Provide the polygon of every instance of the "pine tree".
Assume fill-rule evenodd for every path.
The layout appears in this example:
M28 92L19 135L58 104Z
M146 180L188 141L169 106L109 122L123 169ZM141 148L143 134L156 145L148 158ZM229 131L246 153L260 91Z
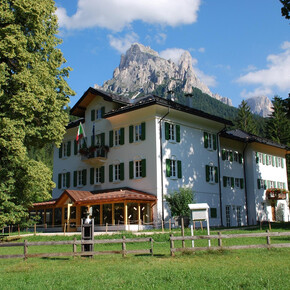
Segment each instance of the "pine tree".
M0 229L4 224L17 223L27 217L27 209L34 202L49 198L54 184L51 180L52 174L50 169L40 161L30 158L28 152L31 147L40 148L51 142L59 145L65 132L65 126L68 121L68 117L63 108L68 104L69 98L73 93L67 84L65 79L68 75L70 69L63 67L65 60L60 49L56 47L62 42L55 36L57 32L57 19L55 13L56 8L53 0L42 1L38 0L1 0L0 9L0 131Z
M254 120L253 115L250 110L250 108L245 100L243 100L239 106L238 110L238 114L235 120L235 127L248 133L255 134L257 134L257 130L256 125Z
M285 102L280 97L276 96L275 96L272 101L273 107L272 106L273 111L270 116L267 120L266 125L266 130L267 138L268 138L280 144L289 144L290 140L290 121L287 117L287 109L285 106Z

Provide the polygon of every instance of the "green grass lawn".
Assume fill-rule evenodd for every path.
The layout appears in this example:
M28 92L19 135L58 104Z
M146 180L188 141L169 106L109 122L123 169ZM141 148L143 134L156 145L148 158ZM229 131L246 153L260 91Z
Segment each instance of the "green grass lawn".
M118 289L122 288L131 289L203 289L207 288L214 289L289 289L290 281L290 249L264 249L190 253L177 253L175 257L170 257L169 236L168 232L164 234L153 234L154 244L154 256L146 255L128 255L125 259L120 255L114 255L96 256L92 259L79 257L73 258L31 258L26 261L19 259L0 259L0 289ZM29 248L29 253L61 251L71 251L73 246L40 246ZM29 241L72 240L73 236L52 236L48 237L38 236L25 238ZM226 240L222 243L232 244L265 243L265 239L257 238L253 239ZM94 250L120 250L122 245L96 245ZM0 254L23 253L23 248L0 248ZM127 249L148 248L149 244L139 244L127 244ZM274 243L290 242L290 237L272 238ZM260 232L259 230L232 230L225 233L237 233ZM120 238L123 234L118 235L97 237L94 238ZM131 233L123 233L127 238L132 237ZM280 231L289 229L278 228L271 231ZM205 234L205 232L197 231L196 234ZM208 241L198 241L206 245ZM191 234L188 229L185 234ZM186 246L190 246L190 241Z

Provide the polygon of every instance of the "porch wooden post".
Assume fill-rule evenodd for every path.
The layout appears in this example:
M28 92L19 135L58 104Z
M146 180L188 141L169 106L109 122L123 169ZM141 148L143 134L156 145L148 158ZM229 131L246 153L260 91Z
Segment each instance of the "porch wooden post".
M115 214L114 209L115 207L113 202L112 207L112 225L115 225Z
M67 232L71 231L70 230L70 210L71 204L68 204L67 207L67 222L66 220L67 224Z
M127 202L125 202L124 205L124 225L127 225L128 223L128 211Z
M138 224L140 224L141 214L140 202L139 204L138 202L138 215L137 220L138 218Z
M103 204L100 204L100 226L104 225L103 224Z

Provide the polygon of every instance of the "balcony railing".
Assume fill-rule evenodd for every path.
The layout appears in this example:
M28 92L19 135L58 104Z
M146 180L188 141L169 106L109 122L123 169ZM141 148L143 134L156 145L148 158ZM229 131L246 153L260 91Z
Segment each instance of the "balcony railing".
M79 152L81 155L81 160L92 165L94 165L99 162L103 163L106 161L108 152L109 151L109 147L105 146L92 146L88 148L81 148Z
M286 199L286 195L288 192L288 191L284 189L274 188L269 188L271 189L267 189L266 194L267 199L276 200L281 200Z

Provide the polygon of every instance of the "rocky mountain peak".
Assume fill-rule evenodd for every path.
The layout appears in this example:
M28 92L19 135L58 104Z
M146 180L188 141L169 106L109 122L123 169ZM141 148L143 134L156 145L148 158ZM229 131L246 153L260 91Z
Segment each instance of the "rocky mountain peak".
M247 99L246 101L252 112L253 113L257 114L263 117L268 117L272 112L272 103L268 97L266 96L258 96L256 97L252 97Z
M193 88L197 88L208 95L229 105L232 105L231 99L223 98L216 94L213 94L206 85L199 80L192 66L192 58L189 52L185 51L181 56L177 64L171 61L160 57L157 52L150 48L138 43L134 43L121 58L120 64L114 71L112 79L107 81L101 86L95 85L96 89L97 88L130 97L135 96L139 93L149 94L153 92L161 85L165 86L165 91L173 90L176 88L180 88L183 92L190 93L192 92Z

